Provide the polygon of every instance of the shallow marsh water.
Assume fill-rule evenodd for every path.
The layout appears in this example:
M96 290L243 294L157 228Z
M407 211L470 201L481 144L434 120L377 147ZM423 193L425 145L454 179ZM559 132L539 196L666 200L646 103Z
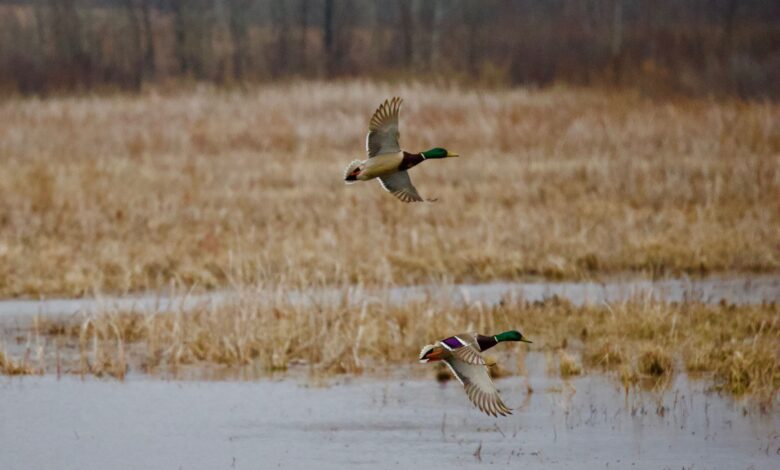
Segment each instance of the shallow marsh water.
M496 382L515 415L497 420L479 413L467 400L460 385L452 381L443 386L432 380L429 364L385 371L394 378L338 377L327 386L314 385L306 378L235 380L242 375L213 375L231 380L171 380L132 374L125 382L55 375L0 378L0 469L56 468L61 469L117 469L414 468L433 467L478 468L484 466L566 469L638 468L643 469L780 469L780 415L774 408L765 413L752 403L708 392L708 381L691 381L680 373L661 391L625 391L614 379L596 372L567 381L548 374L544 354L529 352L523 365L528 377L514 377ZM618 301L641 295L668 301L699 300L707 302L755 303L780 301L780 278L774 277L592 283L500 283L472 286L398 288L386 290L319 290L309 294L255 292L260 302L274 295L300 302L342 301L346 292L349 302L386 301L397 303L429 296L461 301L494 303L511 295L534 301L557 295L578 304ZM7 327L30 321L36 314L65 315L102 308L181 309L228 300L231 294L223 292L184 297L147 296L90 300L0 301L0 325Z
M305 380L259 381L166 381L137 375L124 382L49 376L0 379L0 469L52 468L90 470L119 469L412 468L477 468L485 466L520 468L775 469L780 461L780 416L705 391L698 382L688 382L683 374L663 392L628 392L598 374L565 382L547 375L541 365L528 368L529 378L515 377L497 382L508 404L516 409L511 417L495 419L481 414L469 404L459 383L451 381L443 386L430 379L395 380L366 378L341 378L326 386L308 386Z
M533 302L556 296L567 299L577 305L589 303L618 302L641 296L667 302L700 301L710 303L724 301L737 304L780 302L780 275L692 278L678 278L661 280L615 279L599 282L592 281L576 282L506 282L479 284L434 285L377 289L367 289L359 287L315 289L306 292L256 289L248 289L238 292L222 291L183 295L150 294L129 296L72 299L0 300L0 321L7 325L11 322L25 324L36 315L65 316L107 309L118 310L159 311L163 310L184 311L201 306L212 306L229 301L237 295L248 296L252 301L263 302L281 300L304 304L340 303L346 300L352 304L375 301L385 301L394 304L429 298L457 302L467 301L494 304L508 297L514 297Z

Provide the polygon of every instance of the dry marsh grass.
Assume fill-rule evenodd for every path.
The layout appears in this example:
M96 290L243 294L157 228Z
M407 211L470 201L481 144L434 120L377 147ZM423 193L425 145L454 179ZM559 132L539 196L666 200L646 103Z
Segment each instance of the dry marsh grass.
M559 354L559 369L561 377L565 378L582 374L582 368L578 363L575 357L566 352L562 350Z
M39 350L40 354L37 368L31 358L31 352L28 348L20 358L12 358L6 351L0 350L0 373L11 376L18 375L30 375L43 374L45 371L45 363L42 357L43 353L42 349Z
M613 374L628 387L644 383L654 386L665 385L677 370L709 379L715 388L736 395L751 395L771 405L780 389L780 308L776 305L733 306L692 303L676 305L637 300L621 304L577 307L557 299L535 304L511 301L491 307L480 304L457 305L435 301L419 301L400 307L380 302L366 303L357 308L346 303L305 307L284 301L262 302L240 296L228 304L184 314L179 312L107 312L64 322L40 319L35 328L35 338L42 337L49 350L42 353L40 362L52 369L52 344L69 345L71 353L62 355L64 373L124 376L128 368L151 373L169 373L188 367L250 368L268 373L302 368L317 374L359 373L384 370L393 365L414 363L421 346L456 331L494 332L518 327L535 342L530 348L559 357L559 367L552 371L566 377L599 371ZM524 350L511 345L494 350L500 366L523 368Z
M339 83L301 82L230 91L201 87L175 92L154 89L139 96L118 95L5 100L0 107L0 296L77 295L183 286L213 287L261 283L303 288L313 284L401 284L438 281L481 281L527 277L572 278L631 271L653 275L721 271L776 271L780 265L777 247L780 218L777 207L780 105L768 103L697 101L654 102L628 93L609 94L578 90L465 90L457 87L410 84L393 85L354 81ZM367 120L380 101L393 94L405 98L401 127L403 146L413 151L440 145L462 153L463 159L428 163L414 170L413 178L423 196L440 198L437 204L403 205L371 183L345 187L341 180L344 164L361 156Z

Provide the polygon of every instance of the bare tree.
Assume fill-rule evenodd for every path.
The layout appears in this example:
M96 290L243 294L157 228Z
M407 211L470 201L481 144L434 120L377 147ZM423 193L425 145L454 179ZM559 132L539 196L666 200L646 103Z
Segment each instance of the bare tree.
M141 35L142 24L142 19L140 14L138 14L136 1L132 0L122 0L124 7L127 25L129 33L125 39L127 43L124 69L120 72L123 78L129 84L130 88L137 91L141 89L144 72Z
M414 52L414 30L413 7L412 0L400 0L398 3L400 14L400 25L399 29L400 35L400 41L402 45L403 57L403 64L407 67L411 66L412 64Z
M721 20L722 24L722 32L721 49L722 59L725 63L731 54L732 54L735 19L740 5L738 0L726 0L725 4L722 8Z
M173 16L174 40L175 44L174 48L180 75L185 76L192 76L198 80L207 78L207 65L210 61L212 50L212 30L214 25L213 0L167 0Z
M299 36L298 47L299 66L302 71L307 72L308 70L307 45L308 24L309 16L309 11L310 5L309 0L300 0L299 6L298 19Z
M185 77L190 71L190 66L185 41L186 27L184 19L184 14L182 10L182 0L168 0L169 6L172 13L173 19L174 45L174 52L178 65L178 74Z
M478 74L478 62L480 42L480 36L483 19L485 13L481 5L470 1L466 0L463 7L464 20L467 26L466 60L469 72L474 76Z
M293 64L290 63L290 27L285 0L273 0L271 7L271 15L274 32L274 42L271 54L272 58L271 63L271 74L276 77L287 74L290 68Z
M441 58L441 25L445 8L441 0L432 0L432 7L433 11L431 27L431 41L429 59L429 69L435 69L439 66Z
M613 76L613 80L616 84L621 82L622 62L623 32L623 0L613 0L613 11L610 50Z
M325 71L327 75L332 75L334 70L335 55L334 52L335 48L334 39L334 0L325 0L324 3L323 26L323 43L325 51L324 57L325 59Z
M236 80L244 80L247 67L249 66L249 41L248 37L249 17L248 12L254 2L253 0L232 0L227 2L228 8L228 28L231 40L232 50L232 61L233 75Z
M86 87L92 88L92 77L90 59L85 47L81 21L76 6L76 0L49 0L50 10L50 21L54 51L53 61L57 70L57 78L61 86L68 88Z
M141 0L141 20L143 25L144 45L143 64L144 62L144 73L149 79L154 80L157 74L155 55L155 44L152 26L150 0Z

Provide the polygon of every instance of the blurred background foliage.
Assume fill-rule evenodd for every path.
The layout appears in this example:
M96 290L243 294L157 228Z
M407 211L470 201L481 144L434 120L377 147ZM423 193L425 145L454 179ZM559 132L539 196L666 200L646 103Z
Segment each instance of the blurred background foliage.
M773 0L242 0L0 0L0 94L39 94L114 89L136 91L147 85L201 81L232 85L296 78L363 77L373 79L455 80L462 83L490 86L544 86L560 83L582 86L634 88L649 94L726 95L748 98L780 98L780 2Z

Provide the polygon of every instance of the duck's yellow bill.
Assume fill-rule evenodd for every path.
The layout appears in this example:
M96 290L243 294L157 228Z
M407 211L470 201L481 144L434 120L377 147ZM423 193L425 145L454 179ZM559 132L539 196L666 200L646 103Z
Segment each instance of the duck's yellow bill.
M454 153L447 151L447 157L459 157L460 155L456 153Z

